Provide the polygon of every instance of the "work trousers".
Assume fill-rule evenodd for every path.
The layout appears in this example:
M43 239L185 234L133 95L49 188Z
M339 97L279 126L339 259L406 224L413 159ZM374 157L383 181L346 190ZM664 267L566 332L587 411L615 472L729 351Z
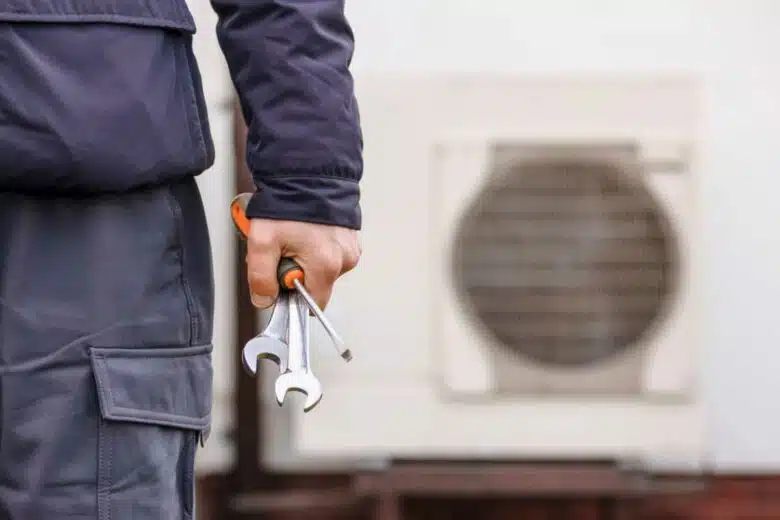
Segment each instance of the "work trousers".
M211 413L213 288L211 251L203 206L195 180L190 178L176 183L127 193L86 197L39 196L0 192L0 520L176 520L193 518L195 454L209 429Z

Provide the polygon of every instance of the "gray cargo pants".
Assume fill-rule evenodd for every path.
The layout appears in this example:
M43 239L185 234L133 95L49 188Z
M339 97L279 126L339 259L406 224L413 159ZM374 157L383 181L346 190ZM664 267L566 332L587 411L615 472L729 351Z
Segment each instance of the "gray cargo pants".
M211 254L204 212L195 180L189 179L180 183L122 195L80 199L42 198L0 192L0 520L175 520L192 518L194 502L194 456L199 443L210 424L212 371L211 352L213 297Z

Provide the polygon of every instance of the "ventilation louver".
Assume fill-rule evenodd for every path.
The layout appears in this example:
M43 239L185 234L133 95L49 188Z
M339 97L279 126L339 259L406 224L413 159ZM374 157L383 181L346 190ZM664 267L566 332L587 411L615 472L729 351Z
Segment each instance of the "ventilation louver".
M567 159L559 160L541 159L513 164L481 191L461 222L454 250L455 282L462 300L479 323L504 347L541 363L562 366L582 365L602 361L632 347L661 315L673 289L674 246L663 213L643 184L609 161Z

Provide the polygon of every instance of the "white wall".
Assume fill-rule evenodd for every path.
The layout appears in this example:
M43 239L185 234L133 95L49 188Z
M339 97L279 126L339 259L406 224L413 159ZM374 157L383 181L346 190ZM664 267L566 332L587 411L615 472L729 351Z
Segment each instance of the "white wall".
M347 9L356 32L357 48L353 69L359 81L360 73L507 72L524 74L607 73L699 72L705 81L704 159L700 201L709 266L703 275L708 303L702 314L705 352L704 382L709 413L712 464L721 471L780 470L780 385L780 321L777 309L780 298L780 202L775 194L780 187L780 3L776 0L500 0L398 0L391 2L350 0Z
M706 361L704 369L714 466L723 471L780 470L780 407L773 402L780 393L780 378L775 371L780 361L780 320L775 309L780 299L780 238L776 230L780 217L780 204L774 193L780 186L780 3L775 0L463 0L347 0L348 10L358 43L353 70L358 78L362 72L508 72L526 74L549 74L579 72L632 73L695 71L705 79L707 119L702 134L705 149L700 201L709 267L703 275L709 300L703 314ZM232 189L223 179L232 172L227 112L219 105L231 96L213 34L213 17L207 0L189 0L200 27L196 47L204 75L218 151L218 163L202 180L214 243L218 293L215 415L222 426L230 424L229 404L233 362L226 352L232 344L231 315L232 266L224 251L232 251L232 237L224 205ZM202 469L224 467L232 461L226 445L212 441L201 456Z

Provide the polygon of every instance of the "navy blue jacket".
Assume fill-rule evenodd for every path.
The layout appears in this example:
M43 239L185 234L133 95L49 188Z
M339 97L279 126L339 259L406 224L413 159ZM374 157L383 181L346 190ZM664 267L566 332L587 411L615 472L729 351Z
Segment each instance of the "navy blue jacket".
M214 163L214 151L199 71L191 49L195 26L185 0L0 0L0 191L83 195L120 192L200 174ZM218 16L217 36L226 58L248 127L247 160L258 190L247 209L251 217L299 220L360 228L359 184L362 174L362 135L349 67L353 51L353 35L344 15L344 0L210 0Z

